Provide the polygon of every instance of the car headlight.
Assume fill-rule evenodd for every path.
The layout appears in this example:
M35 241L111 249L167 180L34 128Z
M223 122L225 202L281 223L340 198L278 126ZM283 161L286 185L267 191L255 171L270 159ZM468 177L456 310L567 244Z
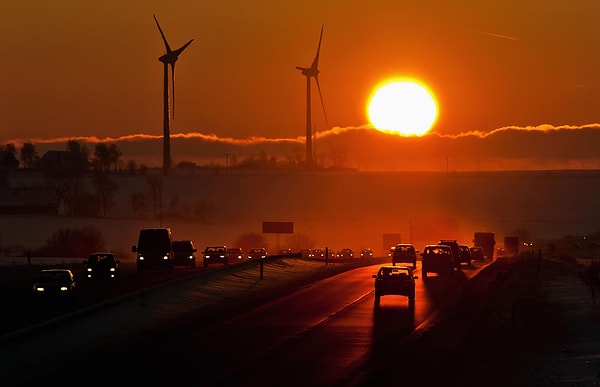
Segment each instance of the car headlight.
M61 286L60 289L61 292L68 291L69 288L66 286Z
M169 256L168 255L164 255L163 258L163 260L168 260L169 258Z
M113 267L111 267L110 270L112 272L116 271L117 270Z
M92 268L88 267L87 270L88 272L92 272L94 270Z
M138 259L142 261L144 260L144 258L141 254L139 257L138 255Z

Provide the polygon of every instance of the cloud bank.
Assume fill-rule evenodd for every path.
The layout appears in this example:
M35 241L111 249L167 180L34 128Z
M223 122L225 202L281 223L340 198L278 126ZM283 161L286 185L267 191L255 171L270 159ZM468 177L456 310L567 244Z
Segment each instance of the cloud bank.
M514 126L504 127L488 132L475 131L452 135L433 132L421 137L405 137L376 130L369 126L336 128L315 133L313 144L316 160L324 167L342 167L368 171L446 171L600 169L600 124L594 123L580 126L564 125ZM239 162L245 159L272 157L282 163L303 160L305 153L305 139L302 135L295 138L276 138L256 137L242 138L222 137L212 134L191 132L171 134L171 153L175 165L180 162L192 162L198 165L224 166L226 162ZM153 135L140 133L114 138L87 137L16 139L6 141L19 147L24 142L34 142L40 155L49 150L63 150L70 139L86 145L92 152L96 143L115 143L123 153L122 161L133 159L150 167L160 167L162 162L162 135Z

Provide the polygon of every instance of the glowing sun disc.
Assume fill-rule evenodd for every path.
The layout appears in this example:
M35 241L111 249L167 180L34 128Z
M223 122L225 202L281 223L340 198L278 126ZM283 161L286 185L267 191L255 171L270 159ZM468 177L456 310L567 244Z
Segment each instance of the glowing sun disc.
M437 118L437 104L431 93L427 89L416 82L408 81L394 81L379 87L374 93L369 102L368 111L369 120L376 129L406 136L422 136L432 127Z

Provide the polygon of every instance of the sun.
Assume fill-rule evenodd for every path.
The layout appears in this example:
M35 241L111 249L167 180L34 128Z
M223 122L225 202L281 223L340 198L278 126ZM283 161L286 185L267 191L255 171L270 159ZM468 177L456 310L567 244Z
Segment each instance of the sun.
M390 81L374 89L368 105L368 116L371 123L378 130L405 136L421 136L427 133L436 121L438 114L437 103L432 94L426 87L415 81L407 80L403 81Z

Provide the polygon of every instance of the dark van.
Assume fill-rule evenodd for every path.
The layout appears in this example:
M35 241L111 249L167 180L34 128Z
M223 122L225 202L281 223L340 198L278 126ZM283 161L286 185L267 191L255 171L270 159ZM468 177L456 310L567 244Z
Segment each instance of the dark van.
M144 229L140 230L137 246L132 246L132 252L137 253L136 261L138 274L146 270L161 270L172 271L174 264L174 255L172 249L172 236L170 228L153 228L149 229Z

